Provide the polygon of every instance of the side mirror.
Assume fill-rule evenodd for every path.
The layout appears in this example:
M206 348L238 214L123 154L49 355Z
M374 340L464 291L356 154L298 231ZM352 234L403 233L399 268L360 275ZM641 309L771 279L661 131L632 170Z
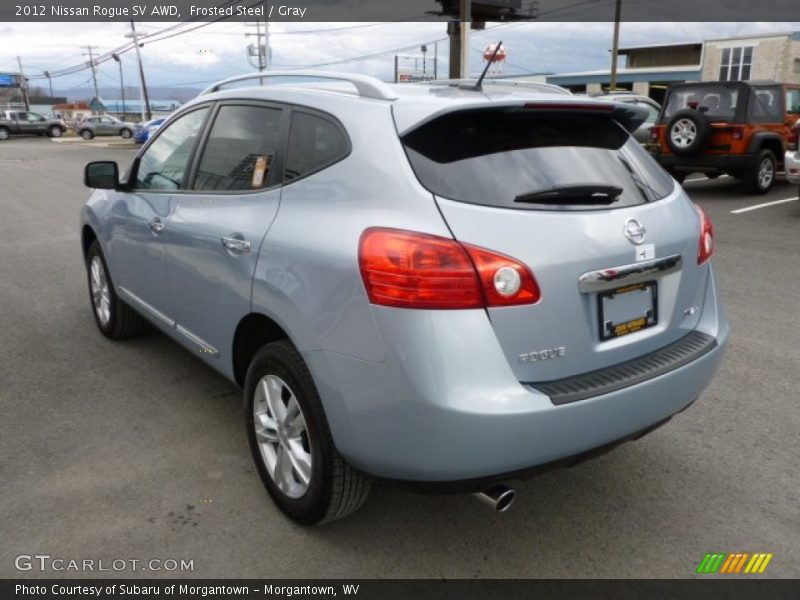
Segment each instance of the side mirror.
M96 161L87 164L85 168L84 177L84 185L90 188L101 189L119 189L119 175L117 163L113 161Z

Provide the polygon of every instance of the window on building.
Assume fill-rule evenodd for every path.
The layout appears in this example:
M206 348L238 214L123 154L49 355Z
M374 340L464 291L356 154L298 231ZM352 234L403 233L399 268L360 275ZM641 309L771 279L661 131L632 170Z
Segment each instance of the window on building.
M754 50L753 45L744 47L726 48L722 49L721 61L719 81L744 81L750 79L752 67Z
M800 73L800 58L795 58L794 61L794 73Z

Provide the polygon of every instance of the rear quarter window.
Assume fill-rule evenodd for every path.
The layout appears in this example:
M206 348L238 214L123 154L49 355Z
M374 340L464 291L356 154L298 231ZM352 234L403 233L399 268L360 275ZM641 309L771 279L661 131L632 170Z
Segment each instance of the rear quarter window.
M350 143L342 127L331 119L320 115L298 111L294 111L290 130L285 172L285 179L287 183L319 171L345 158L350 152Z
M674 188L674 182L624 128L606 116L590 114L544 112L514 107L458 111L441 116L404 135L402 140L412 167L422 185L438 196L468 203L514 209L585 210L625 207L655 201L669 194ZM613 202L603 205L578 203L570 200L542 203L520 201L522 197L562 187L621 187L621 192Z

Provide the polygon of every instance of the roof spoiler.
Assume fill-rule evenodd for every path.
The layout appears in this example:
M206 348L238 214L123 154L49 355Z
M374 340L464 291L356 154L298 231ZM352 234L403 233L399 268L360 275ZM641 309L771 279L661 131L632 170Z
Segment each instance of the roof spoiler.
M629 103L589 100L571 97L565 97L555 100L550 98L539 100L524 100L521 105L519 100L513 101L489 102L472 102L457 104L426 115L420 119L416 119L413 115L406 115L405 122L398 120L398 114L394 114L400 136L405 135L443 115L453 112L490 109L529 109L533 110L563 113L586 113L602 115L606 115L616 121L630 133L636 130L647 118L649 114L647 110Z
M585 112L597 114L607 114L621 125L630 133L638 129L647 118L649 113L646 109L629 103L596 101L588 102L561 102L544 101L538 102L534 101L525 103L524 107L537 110L559 112Z

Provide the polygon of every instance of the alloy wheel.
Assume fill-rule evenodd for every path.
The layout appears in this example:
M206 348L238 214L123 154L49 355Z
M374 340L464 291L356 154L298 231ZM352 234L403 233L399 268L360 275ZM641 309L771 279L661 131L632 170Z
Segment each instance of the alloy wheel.
M276 375L267 375L260 380L256 387L253 408L255 435L262 459L269 475L280 491L290 498L299 498L305 494L308 489L312 472L312 458L310 442L305 417L294 393L285 381Z
M694 142L697 136L697 128L694 122L689 119L679 119L672 127L670 133L670 138L677 147L686 148Z
M94 309L98 319L103 326L107 325L110 319L111 311L110 290L103 263L99 256L95 256L91 259L90 266L90 281L91 293Z
M774 178L774 165L771 159L765 157L759 165L758 178L758 182L761 189L764 190L768 189L771 185Z

